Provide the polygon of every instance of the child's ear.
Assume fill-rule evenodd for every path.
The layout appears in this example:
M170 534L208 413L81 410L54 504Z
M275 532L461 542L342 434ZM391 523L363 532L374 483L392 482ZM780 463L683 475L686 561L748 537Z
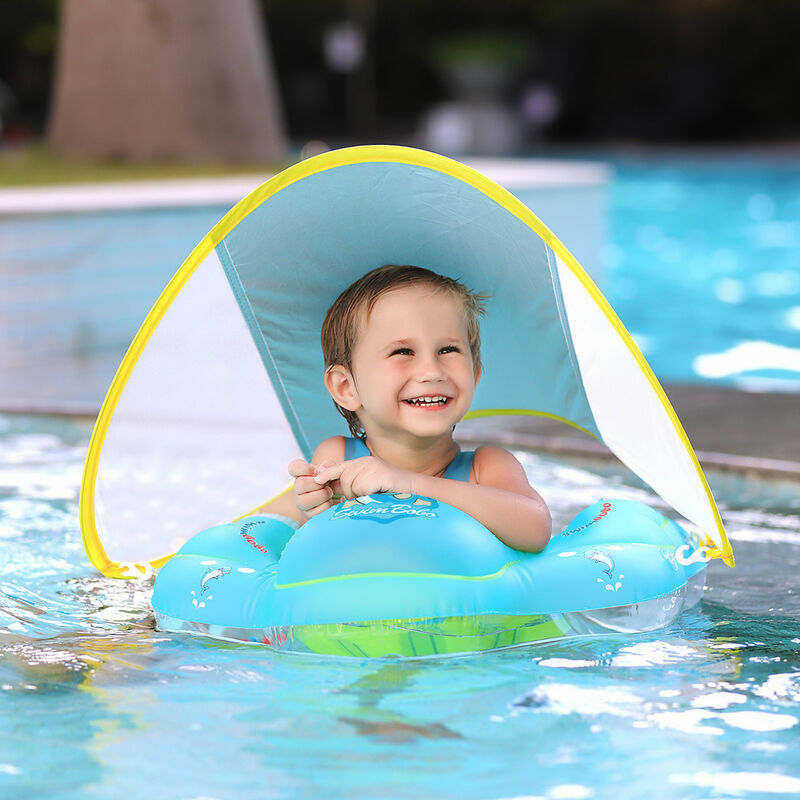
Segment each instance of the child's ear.
M477 386L482 376L482 369L480 365L474 366L474 385Z
M355 382L351 372L342 365L334 365L325 370L324 379L325 385L335 403L350 411L357 411L361 406Z

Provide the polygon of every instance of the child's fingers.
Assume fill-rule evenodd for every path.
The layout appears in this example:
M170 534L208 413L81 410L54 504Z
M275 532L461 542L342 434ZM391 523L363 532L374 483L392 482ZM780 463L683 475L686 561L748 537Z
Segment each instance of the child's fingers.
M327 510L337 504L337 501L331 499L319 505L307 510L303 512L307 518L311 518L326 510Z
M319 490L329 488L326 486L321 486L310 476L300 476L295 479L294 486L294 490L297 495L312 493Z
M336 465L335 474L326 473L329 483L335 493L347 499L351 499L381 490L372 484L376 482L370 478L375 466L375 459L368 457L364 457Z
M309 514L312 511L326 504L330 505L333 495L331 488L326 486L318 488L314 491L297 494L295 500L298 508L305 513Z
M314 474L314 466L300 458L296 458L288 464L287 469L290 475L296 478L302 476L310 476Z
M332 480L337 480L341 475L347 462L338 462L340 463L324 464L317 468L314 479L318 485L321 485L327 483Z
M334 482L333 490L338 494L347 499L352 499L355 497L360 496L360 492L356 491L354 485L358 480L361 470L359 465L354 461L350 463L350 468L341 471L341 475Z
M336 466L339 462L331 460L327 460L321 463L313 465L313 475L317 475L331 467Z

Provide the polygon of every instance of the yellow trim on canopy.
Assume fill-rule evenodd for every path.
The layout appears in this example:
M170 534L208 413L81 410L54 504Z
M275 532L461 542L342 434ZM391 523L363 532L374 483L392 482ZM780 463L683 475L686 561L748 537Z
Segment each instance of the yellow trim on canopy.
M734 566L733 554L715 502L696 455L674 410L647 362L613 310L594 283L565 246L530 209L508 191L470 167L435 153L392 145L368 145L337 150L297 163L270 179L236 204L200 242L175 274L144 321L120 365L99 413L90 442L80 491L80 517L83 541L91 562L105 575L120 578L120 564L109 560L100 542L95 523L95 485L101 449L112 417L128 379L150 337L176 296L207 256L237 224L269 198L300 180L333 168L368 162L400 163L428 168L449 175L474 187L533 229L563 261L590 294L621 337L661 402L694 465L710 505L723 546L708 554L714 558L720 558L730 566ZM169 556L151 561L153 567L161 566Z
M563 423L576 429L594 438L598 437L591 431L566 418L550 413L536 410L522 409L476 409L468 411L463 419L467 420L497 416L536 416L554 420Z

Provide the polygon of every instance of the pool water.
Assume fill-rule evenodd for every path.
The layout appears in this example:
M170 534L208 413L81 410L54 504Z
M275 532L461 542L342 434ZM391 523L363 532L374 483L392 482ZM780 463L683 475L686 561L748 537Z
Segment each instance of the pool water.
M606 252L604 293L640 346L659 379L668 382L710 382L750 390L800 391L800 165L796 159L694 157L683 154L672 157L619 158L612 161L615 177L610 189L610 242Z
M78 488L90 423L46 417L0 415L0 798L282 798L354 797L459 799L633 797L661 798L788 797L800 793L800 598L796 576L800 563L800 488L748 481L746 494L736 480L710 475L740 564L735 570L712 563L703 602L668 629L640 635L608 635L454 658L422 660L365 660L302 656L154 631L149 603L151 583L114 581L98 575L84 557L77 520ZM563 462L529 453L519 453L532 482L548 500L558 526L598 496L637 498L663 509L659 500L621 467Z

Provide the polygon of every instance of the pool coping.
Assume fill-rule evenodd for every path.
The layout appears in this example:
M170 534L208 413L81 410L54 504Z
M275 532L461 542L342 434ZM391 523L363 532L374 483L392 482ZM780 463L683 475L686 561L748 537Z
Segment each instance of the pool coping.
M117 181L0 188L0 216L130 210L192 206L233 205L276 174L272 170L262 173L210 177ZM609 165L595 161L575 161L545 158L535 159L472 158L463 160L464 164L475 169L511 191L523 189L549 189L591 187L602 187L610 181L613 170Z

